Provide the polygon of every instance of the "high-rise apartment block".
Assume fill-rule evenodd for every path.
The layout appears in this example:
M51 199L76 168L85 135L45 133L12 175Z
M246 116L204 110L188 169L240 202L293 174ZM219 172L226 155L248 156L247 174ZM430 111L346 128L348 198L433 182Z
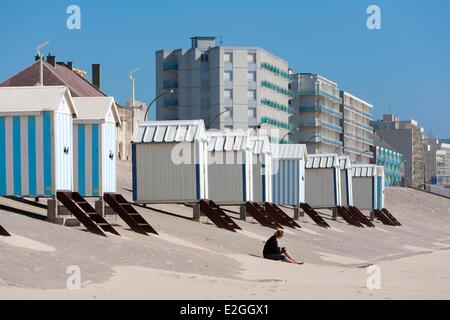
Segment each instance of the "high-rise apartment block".
M174 90L174 94L167 94L156 101L156 120L191 119L203 119L207 127L219 129L223 131L234 129L252 130L256 127L268 130L273 142L277 142L293 128L290 123L290 117L292 113L289 103L292 95L289 89L290 76L288 70L288 62L258 47L236 47L216 45L216 37L193 37L191 49L161 50L156 53L156 94L160 95L170 90Z
M341 91L340 95L342 100L340 110L343 116L342 122L343 134L343 145L344 153L349 154L352 162L361 163L370 163L374 156L372 148L374 144L373 137L373 129L370 124L371 120L373 120L371 113L373 106L367 102L345 91Z
M320 153L331 153L341 151L343 144L341 139L343 131L341 124L342 114L340 110L341 100L339 89L337 84L317 74L305 73L294 74L291 89L294 96L291 102L291 107L294 113L292 118L294 127L298 129L292 135L291 141L294 143L305 143L309 153L313 154Z

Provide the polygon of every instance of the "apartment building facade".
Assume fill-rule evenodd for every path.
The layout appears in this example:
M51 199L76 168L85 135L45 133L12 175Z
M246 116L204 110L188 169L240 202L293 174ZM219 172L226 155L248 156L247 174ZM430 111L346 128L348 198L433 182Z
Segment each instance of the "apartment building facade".
M426 177L427 183L441 185L446 186L450 186L450 143L445 143L433 137L427 137L425 143L426 172Z
M371 112L373 105L345 91L341 91L340 94L342 100L340 110L343 116L341 121L341 125L343 129L343 133L342 140L344 153L348 154L353 163L369 164L374 157L373 148L374 144L373 137L373 129L370 125L370 123L373 119Z
M325 153L342 153L343 144L342 139L343 129L341 124L342 114L340 107L342 101L338 85L322 76L316 74L306 73L298 73L293 75L293 80L291 83L291 88L293 95L291 102L291 107L294 113L292 119L293 125L296 129L291 138L292 143L305 143L310 154Z
M405 169L404 182L405 186L419 187L426 183L424 139L425 139L423 128L418 127L418 123L414 120L405 121L401 121L398 115L387 114L389 115L384 115L382 120L373 121L372 124L375 130L375 134L403 155Z
M378 137L374 136L373 138L374 144L371 148L374 156L370 163L375 164L380 166L384 166L385 180L385 187L404 186L404 164L403 155Z
M237 47L216 45L216 37L193 37L191 49L161 50L156 52L156 95L165 95L156 101L156 120L180 120L203 119L207 127L224 131L240 129L252 131L256 128L267 130L273 142L277 142L284 136L293 129L290 120L292 113L289 103L292 95L289 89L290 76L288 72L288 63L282 59L258 47ZM173 94L163 94L173 89Z

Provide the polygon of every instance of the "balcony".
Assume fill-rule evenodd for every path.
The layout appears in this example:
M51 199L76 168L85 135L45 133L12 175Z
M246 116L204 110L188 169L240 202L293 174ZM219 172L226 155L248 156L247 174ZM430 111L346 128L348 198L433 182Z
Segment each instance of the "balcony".
M178 69L178 64L174 63L164 63L163 70L166 71L177 71Z
M342 102L342 98L333 94L322 90L316 89L302 89L300 90L299 91L299 95L302 96L320 96L328 98L334 102L337 103L341 104Z
M165 80L163 86L164 89L177 89L178 87L178 81L174 80Z
M178 99L165 99L163 103L164 107L177 107L179 102L178 103Z
M340 119L341 117L342 119L342 113L331 108L327 106L323 105L320 105L316 106L303 106L299 108L300 112L322 112L327 113L331 115Z
M364 112L360 110L355 107L348 104L344 104L344 107L347 109L359 114L364 117L370 120L373 120L373 118L372 114L365 112Z

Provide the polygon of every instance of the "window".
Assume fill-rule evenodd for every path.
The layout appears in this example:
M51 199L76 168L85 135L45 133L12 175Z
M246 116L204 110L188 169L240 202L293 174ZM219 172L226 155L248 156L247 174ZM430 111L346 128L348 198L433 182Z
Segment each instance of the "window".
M256 117L256 108L248 108L248 118L251 119L255 119Z
M254 71L249 71L247 74L247 79L250 81L256 81L256 72Z
M227 63L232 63L232 53L230 52L226 53L224 55L224 62Z
M252 53L248 53L247 58L247 62L250 63L256 63L256 53L254 52L250 52Z
M247 95L249 100L256 100L256 90L248 90L248 91Z
M233 94L232 89L225 89L224 92L224 98L227 99L231 99L233 98Z
M233 80L232 77L233 79L232 75L232 71L225 71L224 76L224 80L227 81L231 81Z
M201 54L201 61L203 62L207 62L209 61L209 57L208 54Z
M232 112L232 108L228 107L225 107L224 117L227 118L232 118L233 114Z

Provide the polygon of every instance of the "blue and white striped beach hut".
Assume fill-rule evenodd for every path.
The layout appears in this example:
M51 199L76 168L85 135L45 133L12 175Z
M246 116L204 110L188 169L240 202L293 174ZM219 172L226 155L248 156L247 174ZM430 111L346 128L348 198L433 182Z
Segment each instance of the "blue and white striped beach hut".
M120 117L113 97L82 97L78 98L73 98L79 116L74 121L73 131L74 151L74 190L87 197L101 197L104 192L116 192L116 162L117 156L116 151L117 129L121 124Z
M46 87L8 87L0 88L0 195L5 196L32 197L49 197L54 196L57 190L72 190L73 184L73 164L72 131L73 119L78 115L72 98L69 89L63 86L48 86Z
M252 181L250 195L251 193L251 201L259 203L272 202L272 170L271 144L268 136L261 135L253 136L247 136L247 149L251 154L252 167L250 180Z
M302 144L272 144L272 202L278 205L288 205L297 206L305 202L305 167L308 156L306 146Z
M383 166L377 166L377 209L381 209L385 208L385 167Z

